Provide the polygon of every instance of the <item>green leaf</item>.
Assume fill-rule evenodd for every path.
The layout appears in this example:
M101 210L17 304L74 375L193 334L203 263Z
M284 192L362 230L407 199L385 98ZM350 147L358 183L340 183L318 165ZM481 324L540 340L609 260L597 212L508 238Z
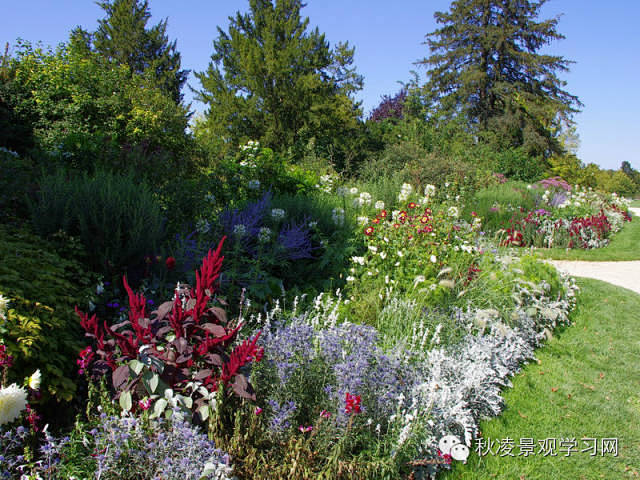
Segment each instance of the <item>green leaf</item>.
M198 408L197 411L202 420L202 421L206 421L208 419L209 415L209 406L205 404Z
M151 416L151 418L156 418L162 415L168 404L167 400L163 399L165 398L159 398L155 403L153 408L153 412Z
M143 375L143 383L146 389L149 394L153 394L157 391L160 380L159 375L150 371L145 371Z
M139 375L142 371L144 367L143 363L135 359L130 361L129 366L129 367L133 373L133 377Z
M131 410L132 406L132 399L131 392L129 391L124 391L126 392L122 392L119 398L119 403L122 409L127 412Z

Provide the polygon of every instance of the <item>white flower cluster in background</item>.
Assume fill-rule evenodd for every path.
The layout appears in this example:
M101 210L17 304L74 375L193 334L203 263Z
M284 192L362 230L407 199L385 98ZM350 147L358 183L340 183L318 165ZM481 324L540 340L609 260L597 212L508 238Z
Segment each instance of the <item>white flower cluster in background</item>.
M238 237L243 237L247 232L246 226L242 224L238 224L234 226L233 230L233 234Z
M258 141L249 140L245 145L239 147L244 156L243 160L240 161L240 166L252 168L256 168L257 166L255 159L260 150L260 145Z
M411 184L405 183L401 186L401 190L398 196L398 200L401 202L406 202L411 194L413 193L413 188Z
M275 208L271 210L271 218L277 221L284 219L286 214L285 210L279 208Z
M360 207L367 206L371 205L372 201L372 197L370 193L366 192L361 192L359 196L360 197L355 198L353 202L355 208Z
M261 243L267 243L271 239L272 233L271 229L267 227L263 227L259 229L258 237L258 241Z
M316 188L326 193L332 193L334 185L337 178L334 174L325 174L320 177L319 182L316 186ZM338 194L344 195L344 187L340 187L338 190Z

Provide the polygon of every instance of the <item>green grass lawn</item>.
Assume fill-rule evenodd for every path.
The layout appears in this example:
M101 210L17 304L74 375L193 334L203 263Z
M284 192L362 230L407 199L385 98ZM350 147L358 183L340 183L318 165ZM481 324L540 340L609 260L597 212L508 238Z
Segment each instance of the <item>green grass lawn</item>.
M637 200L632 201L631 206L632 207L639 207L640 209L640 199L635 199Z
M619 261L640 260L640 217L634 217L632 221L626 224L623 229L612 237L610 244L605 247L591 250L573 249L569 250L561 249L539 249L535 251L542 257L552 259L565 260L604 261Z
M545 347L537 352L538 361L527 365L513 381L514 386L505 393L506 407L504 413L495 419L480 423L483 437L498 440L512 438L518 445L521 438L532 438L536 440L576 438L579 450L584 449L581 438L618 438L618 458L609 454L592 457L588 452L545 457L537 454L527 457L517 456L518 448L514 449L515 457L482 456L472 453L467 465L454 461L454 470L438 478L455 479L510 479L533 480L568 479L575 480L640 478L640 295L596 280L579 279L578 283L581 288L577 307L572 314L573 326L558 331Z

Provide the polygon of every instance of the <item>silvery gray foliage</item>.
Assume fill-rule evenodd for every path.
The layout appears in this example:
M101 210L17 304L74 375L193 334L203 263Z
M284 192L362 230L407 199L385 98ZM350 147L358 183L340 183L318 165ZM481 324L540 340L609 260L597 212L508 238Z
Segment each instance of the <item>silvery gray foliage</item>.
M574 304L576 286L567 276L563 277L566 294L563 298L551 299L542 294L529 295L529 291L524 292L529 303L522 302L521 306L512 314L513 328L495 320L483 334L469 334L458 344L429 351L425 364L426 375L423 382L417 385L412 393L415 409L431 409L431 434L423 440L421 451L425 457L437 456L438 439L447 434L458 435L470 448L478 432L478 423L480 419L498 415L503 407L502 388L511 386L510 377L519 371L524 363L534 358L534 350L549 335L549 331L559 324L568 323L568 315ZM477 316L479 311L471 313Z
M279 402L288 401L288 380L295 371L313 358L322 358L332 381L324 387L333 409L339 410L343 392L362 393L365 415L373 417L374 424L381 423L392 444L391 456L405 457L410 451L418 459L433 459L437 457L438 440L445 435L458 435L470 448L478 432L479 419L498 415L503 409L502 389L511 385L510 378L528 361L534 358L534 351L556 326L568 323L568 315L575 302L576 285L566 275L563 279L564 293L557 298L550 298L548 285L522 281L514 286L515 310L509 313L490 309L456 310L457 322L467 334L456 344L439 346L440 324L431 331L419 324L408 340L384 351L381 347L377 332L371 327L338 322L334 301L318 298L312 310L299 314L289 322L279 320L280 310L267 314L262 337L267 362L272 361L280 383L276 388ZM398 312L406 310L402 304L395 308ZM420 475L431 475L432 469ZM375 397L377 402L369 403Z

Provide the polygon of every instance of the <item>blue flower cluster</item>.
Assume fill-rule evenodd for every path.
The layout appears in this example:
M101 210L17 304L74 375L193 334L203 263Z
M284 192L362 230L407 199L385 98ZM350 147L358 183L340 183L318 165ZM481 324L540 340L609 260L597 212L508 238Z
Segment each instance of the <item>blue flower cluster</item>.
M203 478L221 480L229 478L231 473L229 456L217 449L212 441L195 426L174 414L169 421L163 419L146 423L133 417L112 417L102 414L98 427L90 432L91 436L90 443L94 449L93 456L96 462L96 477L103 479L155 478L198 480Z
M319 402L327 402L314 405L305 405L305 411L317 413L323 410L331 411L336 417L338 424L344 424L349 416L345 412L345 396L347 392L362 397L362 413L378 423L384 422L396 409L399 396L407 396L419 378L406 352L384 352L378 345L378 334L374 327L346 322L317 331L305 322L304 318L297 318L288 323L278 322L262 334L261 341L265 349L264 366L273 370L276 381L271 387L268 402L271 406L271 424L274 430L282 430L285 421L289 419L293 412L282 407L286 401L301 408L302 404L300 381L320 382L323 386L324 398L315 398ZM323 378L312 379L314 374ZM303 422L313 419L298 419Z

